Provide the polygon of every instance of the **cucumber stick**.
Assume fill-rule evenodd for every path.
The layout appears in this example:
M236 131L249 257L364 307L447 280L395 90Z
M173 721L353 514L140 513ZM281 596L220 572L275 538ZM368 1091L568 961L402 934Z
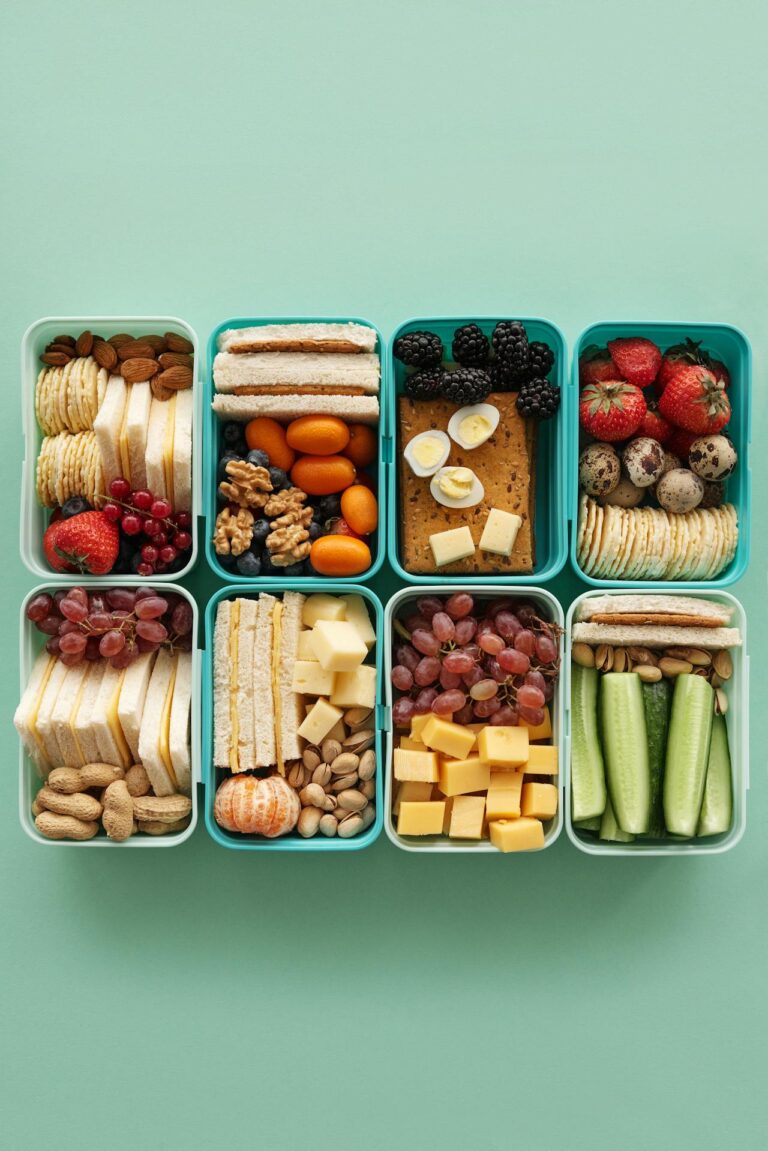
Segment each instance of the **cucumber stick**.
M727 832L731 828L733 802L731 768L725 717L717 714L713 716L711 738L705 785L697 832L697 836L715 835Z
M604 841L621 842L629 843L634 841L634 835L626 833L619 827L609 798L607 796L605 809L601 820L599 832L599 838Z
M704 791L709 754L714 706L714 691L703 677L690 674L678 676L674 687L664 772L663 801L665 825L670 834L692 836L696 834Z
M595 816L582 820L573 822L573 827L582 831L599 832L602 820L602 816Z
M648 830L650 815L651 791L647 734L641 680L637 673L610 673L602 675L600 683L600 705L602 742L609 795L618 825L626 833L643 834Z
M648 836L658 838L664 836L663 799L663 776L670 708L671 690L669 681L662 680L656 683L642 683L642 689L647 735L651 796L651 809Z
M572 819L577 822L602 815L606 802L606 787L603 757L598 733L597 712L598 682L599 674L595 668L586 668L573 663L571 671L571 771Z

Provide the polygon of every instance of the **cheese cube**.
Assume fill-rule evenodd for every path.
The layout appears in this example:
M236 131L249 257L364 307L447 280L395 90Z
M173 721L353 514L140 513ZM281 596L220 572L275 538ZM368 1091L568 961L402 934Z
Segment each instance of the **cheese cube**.
M312 744L318 745L325 739L334 726L342 719L344 713L324 699L318 699L315 703L298 729L298 734Z
M525 817L531 817L541 820L550 820L557 814L558 798L558 790L554 785L545 783L527 782L522 787L521 814Z
M392 810L396 817L399 813L401 802L426 802L432 798L433 786L431 782L409 781L402 781L398 786Z
M297 658L304 661L311 661L318 662L311 641L311 630L304 630L299 633L298 639Z
M424 727L430 718L431 712L412 716L411 723L411 738L416 741L423 743L422 732Z
M493 766L514 769L526 763L528 758L528 732L525 727L513 726L495 726L488 725L478 735L478 749L480 758Z
M544 838L543 827L540 821L528 818L522 818L511 821L501 820L489 822L489 828L490 840L495 847L503 852L523 851L540 849L544 847Z
M522 519L519 515L495 508L491 508L485 524L479 546L481 550L509 557L512 552L517 535L522 523Z
M485 797L479 796L457 795L453 801L451 819L449 829L449 837L456 838L481 839L483 832L483 825L485 810Z
M357 707L374 708L376 701L377 671L375 666L364 664L352 671L336 673L335 684L330 698L334 705L345 708Z
M447 836L449 832L452 815L453 807L455 801L454 797L445 797L440 793L438 789L434 789L432 797L433 801L440 801L444 800L444 816L442 830L442 834Z
M395 779L435 783L439 780L438 767L438 757L434 752L405 750L396 747L393 757Z
M333 692L336 678L335 672L323 669L319 663L301 660L295 660L291 690L299 694L321 696L329 696Z
M414 836L437 835L442 834L445 806L444 802L401 802L397 827L398 834Z
M462 760L442 760L439 769L439 786L442 793L447 796L451 796L487 790L490 780L490 766L476 757Z
M529 756L525 768L526 774L541 775L558 775L558 749L553 745L530 745L529 750Z
M467 557L474 555L475 547L469 527L463 524L463 526L430 535L429 540L436 566L441 567Z
M367 655L367 649L353 625L345 621L319 619L312 629L310 641L321 666L327 670L337 672L352 671L360 665Z
M312 628L318 620L326 620L337 621L344 620L346 615L346 604L342 598L323 593L317 593L308 596L304 602L302 610L302 621L305 627Z
M348 732L342 720L339 720L331 729L325 738L328 739L335 739L342 743L348 734Z
M358 594L351 594L339 597L345 606L345 619L355 627L366 646L369 650L375 645L376 637L372 622L364 598Z
M527 727L529 741L530 743L538 741L550 740L552 736L551 718L549 708L545 706L544 711L544 718L541 724L537 726L526 724L524 720L520 719L520 727Z
M415 740L407 736L400 736L399 739L398 746L402 749L406 750L423 751L425 750L425 745L420 741Z
M421 730L421 738L427 746L457 760L465 760L475 743L475 734L464 727L431 714Z
M501 819L513 819L521 816L521 797L524 780L524 771L492 771L486 801L486 812L488 820Z

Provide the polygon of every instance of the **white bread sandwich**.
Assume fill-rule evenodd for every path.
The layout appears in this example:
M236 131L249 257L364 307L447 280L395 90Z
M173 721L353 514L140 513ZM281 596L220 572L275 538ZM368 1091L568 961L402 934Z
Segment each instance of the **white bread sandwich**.
M728 604L689 596L669 594L665 595L632 593L624 595L602 595L587 598L579 605L577 619L585 621L591 620L597 623L635 623L683 625L714 628L728 626L734 611Z
M191 652L182 651L177 654L177 663L170 717L169 736L169 754L178 790L185 794L191 794L191 764L190 717L192 686L192 657Z
M248 685L252 693L254 756L254 766L267 766L276 762L277 750L275 717L273 704L271 678L267 678L273 657L276 613L280 602L268 593L262 593L256 602L256 625L253 636L252 663L250 669L245 661L241 659L238 673L241 678L239 683ZM241 739L241 755L244 750L244 741ZM241 613L246 610L244 602L241 606Z
M47 775L52 765L47 757L45 745L37 729L37 723L40 707L52 673L60 661L43 650L35 662L24 692L14 715L14 724L27 752L43 774Z
M114 479L123 475L123 461L121 457L121 433L128 396L129 386L121 376L110 374L106 387L106 391L93 424L100 455L104 482L107 487Z
M139 740L139 759L146 771L156 796L172 795L179 790L170 753L170 722L178 660L178 656L172 654L165 648L159 648L145 698Z
M219 352L214 359L214 383L218 391L239 394L319 394L330 393L355 395L378 394L380 377L380 358L374 354L347 355L334 353L270 352L238 354Z
M212 404L214 412L223 419L244 421L265 416L281 421L289 422L303 415L325 415L336 416L344 421L375 425L379 418L379 402L376 395L343 395L329 392L328 394L240 395L220 393L215 395Z
M99 753L100 761L127 769L133 762L131 751L122 729L118 714L119 699L126 671L115 669L107 661L91 714L91 726L94 733Z
M145 453L147 486L154 496L168 499L172 502L168 487L169 472L172 467L175 420L176 395L169 400L163 401L153 398L151 403Z
M660 649L679 646L712 650L741 646L741 635L738 628L699 626L675 626L667 624L606 624L590 622L579 622L572 625L572 642L582 642L594 645L606 644L620 646L628 645Z
M376 344L376 333L371 327L351 322L321 323L323 322L307 323L269 324L239 329L228 329L219 334L218 341L218 351L240 354L247 353L280 352L338 353L353 354L374 352Z
M278 749L278 767L282 773L286 761L299 758L301 754L298 729L304 717L302 705L303 697L292 690L295 663L298 657L299 637L302 627L302 613L305 597L301 593L286 591L283 596L280 618L280 635L275 637L273 675L277 677L275 689Z
M143 382L132 385L129 396L121 432L121 451L127 471L123 473L125 478L129 480L134 490L147 489L146 460L146 448L152 397L150 382Z
M175 424L171 476L172 495L168 497L171 501L175 511L190 511L192 506L192 437L193 393L192 389L185 389L176 393L175 402Z
M79 749L81 765L100 761L100 754L93 722L94 709L98 700L100 688L107 665L106 661L101 659L90 662L79 703L73 711L72 720L73 733Z
M60 763L60 754L53 726L53 715L58 695L64 683L68 669L60 660L56 659L44 690L36 713L34 737L42 748L42 763L45 774L53 767L64 765Z
M151 652L142 654L126 668L118 701L118 718L135 763L140 762L139 743L143 711L156 654Z
M232 617L236 601L223 600L218 605L214 629L213 650L214 741L213 758L215 767L225 768L235 771L239 770L237 756L232 757L232 710L230 704L234 660L231 645L233 638L233 626Z
M72 667L69 667L57 697L51 716L54 737L58 745L60 765L67 767L82 767L79 748L73 724L73 717L79 709L86 678L90 665L84 661Z

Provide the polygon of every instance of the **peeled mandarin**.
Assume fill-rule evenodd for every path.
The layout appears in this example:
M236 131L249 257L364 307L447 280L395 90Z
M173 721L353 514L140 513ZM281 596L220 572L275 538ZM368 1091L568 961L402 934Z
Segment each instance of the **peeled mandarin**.
M371 563L371 551L363 540L343 535L328 535L319 538L311 545L310 560L315 570L322 575L342 577L357 575L368 569Z

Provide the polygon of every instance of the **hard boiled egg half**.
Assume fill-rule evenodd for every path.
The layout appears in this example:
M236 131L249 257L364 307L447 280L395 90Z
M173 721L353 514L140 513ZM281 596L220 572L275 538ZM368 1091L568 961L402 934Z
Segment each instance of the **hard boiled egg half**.
M404 456L415 475L421 477L432 476L444 465L449 455L451 444L448 436L445 432L437 430L429 430L414 436L407 444L404 449Z
M452 466L454 467L442 467L432 478L430 488L433 498L443 506L456 509L473 507L484 498L484 487L473 471L469 468Z
M480 403L473 405L465 406L454 413L449 422L448 433L453 440L466 450L471 450L480 446L488 440L495 432L499 422L500 414L497 408L487 403Z

